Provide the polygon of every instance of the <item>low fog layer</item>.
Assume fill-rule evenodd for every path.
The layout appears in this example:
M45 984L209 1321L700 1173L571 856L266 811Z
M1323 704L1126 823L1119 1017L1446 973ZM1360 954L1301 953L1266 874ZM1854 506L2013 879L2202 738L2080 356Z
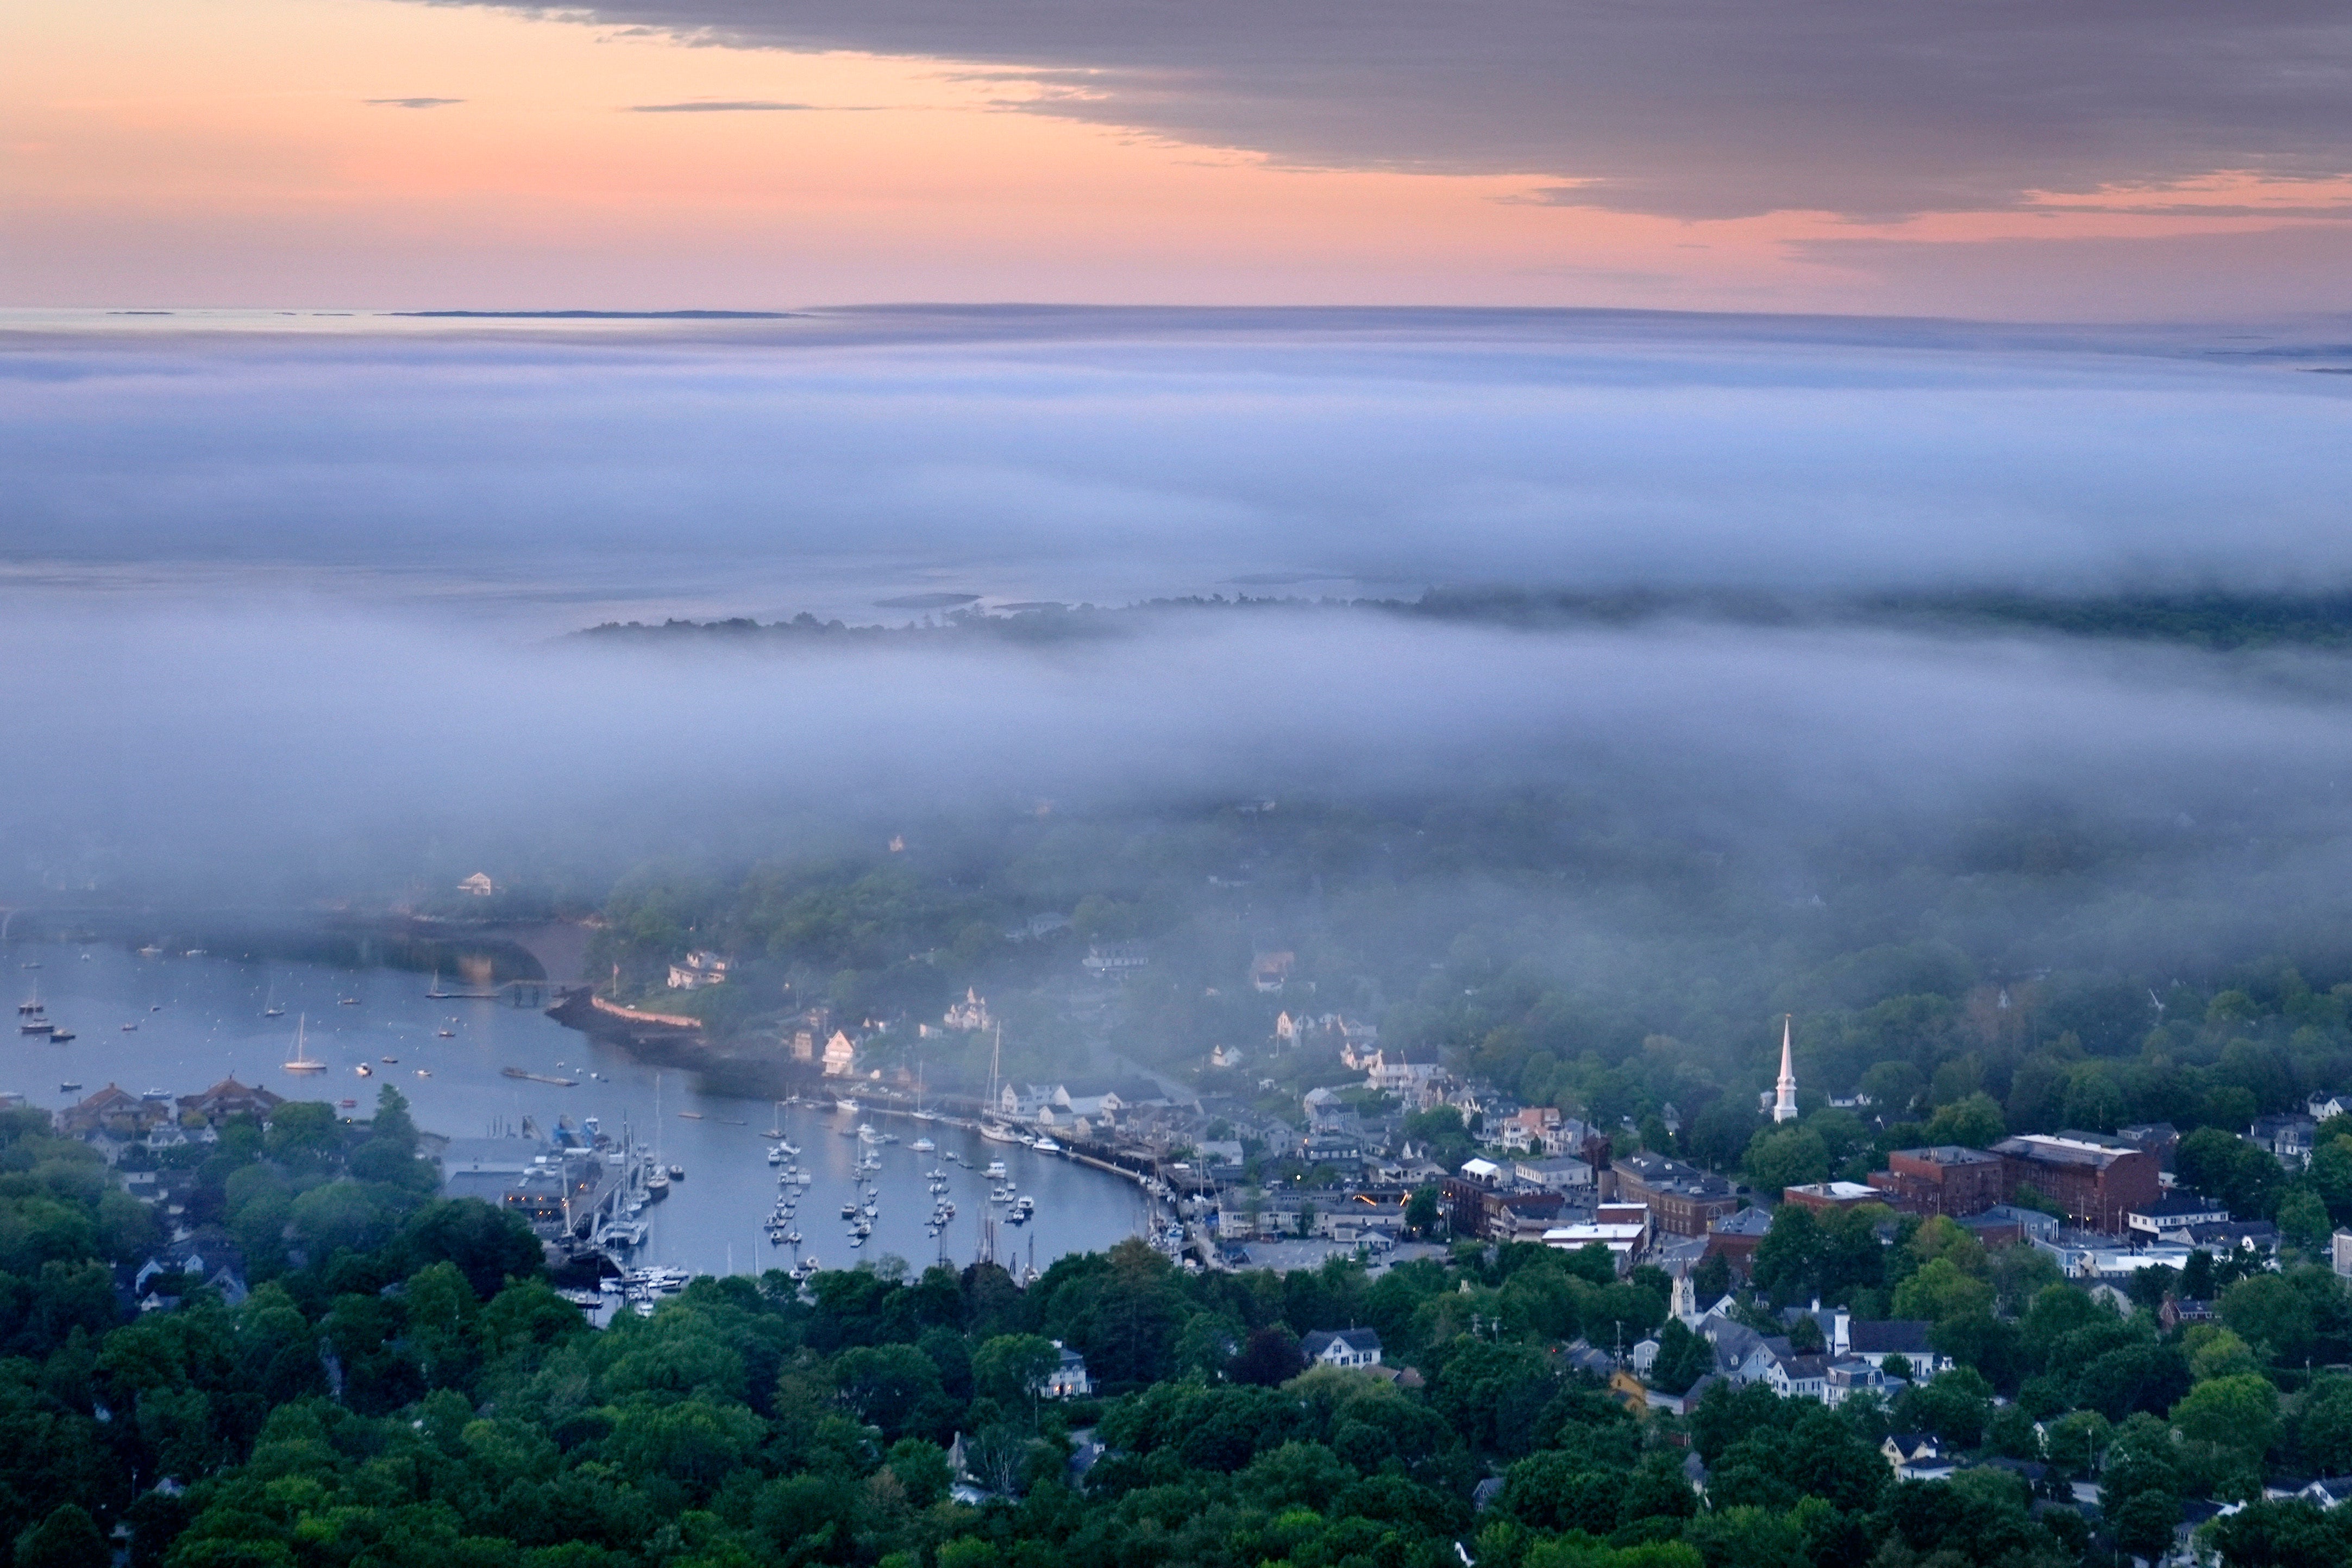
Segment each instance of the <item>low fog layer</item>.
M2216 922L2341 902L2340 781L2352 779L2346 667L2328 656L2212 657L2158 647L1795 623L1779 629L1661 617L1633 627L1514 631L1332 607L1174 608L1135 617L1126 636L1033 648L929 642L745 652L564 639L598 620L802 611L903 624L909 595L1114 601L1183 593L1406 594L1431 583L1766 589L1800 596L1939 586L2339 585L2352 575L2344 382L2177 342L2021 341L1951 329L1549 316L1095 318L1009 313L528 333L406 327L309 337L246 332L19 333L0 378L0 455L10 473L0 716L25 758L0 808L0 890L272 900L388 894L477 868L600 892L646 856L723 863L1025 812L1187 808L1252 796L1428 802L1530 789L1574 795L1806 895L1818 858L1860 832L1933 846L2001 813L2044 812L2134 837L2172 890L2210 889Z
M872 602L926 589L1105 603L1276 581L1302 593L1409 594L1432 582L1840 591L1940 584L2282 584L2352 578L2352 543L2336 499L2352 489L2352 383L2294 367L2345 359L2250 356L2259 339L2180 334L2158 355L2125 338L2032 339L1934 326L1539 313L1294 313L884 312L696 328L616 326L601 332L396 327L310 337L245 332L10 334L0 367L0 461L12 477L0 547L12 564L259 568L371 594L403 591L548 603L532 625L551 631L628 613L872 615Z
M981 828L1044 798L1075 812L1195 806L1263 795L1329 800L1467 799L1528 787L1590 797L1643 827L1769 868L1801 896L1809 858L1834 836L1877 829L1941 840L2021 805L2180 839L2183 855L2209 853L2215 814L2237 823L2230 850L2264 859L2297 842L2311 871L2341 875L2338 780L2352 779L2351 689L2334 661L2278 656L2248 666L2172 650L1663 622L1633 630L1517 632L1327 610L1191 611L1145 617L1129 636L1047 649L890 647L788 653L517 644L445 622L365 616L317 601L58 603L16 605L0 635L12 679L0 693L0 721L38 753L5 797L8 880L194 890L239 900L383 890L478 859L496 869L611 878L637 857L672 853L722 861L961 822Z

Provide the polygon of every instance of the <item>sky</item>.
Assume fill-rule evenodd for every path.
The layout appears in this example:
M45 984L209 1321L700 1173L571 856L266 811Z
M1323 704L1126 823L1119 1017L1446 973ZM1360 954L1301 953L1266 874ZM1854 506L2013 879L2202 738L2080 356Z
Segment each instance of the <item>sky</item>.
M1101 5L1098 0L614 0L559 9L375 0L19 0L0 14L0 305L97 307L771 309L917 300L1235 305L1532 305L2077 321L2246 321L2344 312L2352 247L2352 19L2317 1L1936 5L1918 0L1709 0L1669 8L1622 0Z

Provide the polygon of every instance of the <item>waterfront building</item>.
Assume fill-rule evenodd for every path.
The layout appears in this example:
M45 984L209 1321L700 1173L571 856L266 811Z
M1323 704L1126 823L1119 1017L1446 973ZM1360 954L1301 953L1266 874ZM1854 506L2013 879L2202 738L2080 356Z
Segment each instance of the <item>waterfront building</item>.
M684 959L668 966L667 988L690 991L724 984L733 966L733 960L707 950L698 950L687 954Z

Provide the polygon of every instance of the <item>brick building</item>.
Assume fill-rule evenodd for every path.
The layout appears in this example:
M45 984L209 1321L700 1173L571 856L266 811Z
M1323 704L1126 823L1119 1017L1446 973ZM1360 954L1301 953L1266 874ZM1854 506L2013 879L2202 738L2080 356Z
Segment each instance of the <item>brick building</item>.
M1813 1210L1818 1214L1856 1208L1873 1204L1885 1205L1886 1195L1874 1186L1842 1181L1822 1183L1788 1186L1783 1189L1783 1201Z
M2004 1201L2009 1194L2003 1160L1996 1154L1951 1144L1892 1152L1887 1170L1869 1173L1869 1184L1885 1194L1892 1205L1911 1213L1959 1217L1978 1214Z
M2160 1195L2158 1158L2127 1142L2089 1132L2070 1131L2055 1135L2028 1135L2004 1140L1990 1151L2000 1158L2006 1197L2014 1197L2021 1186L2030 1185L2060 1207L2075 1223L2110 1234L2125 1230L2130 1212L2157 1203Z
M1645 1152L1617 1158L1612 1164L1617 1198L1648 1208L1654 1230L1662 1234L1693 1237L1706 1235L1709 1222L1737 1211L1739 1202L1728 1182L1664 1156Z

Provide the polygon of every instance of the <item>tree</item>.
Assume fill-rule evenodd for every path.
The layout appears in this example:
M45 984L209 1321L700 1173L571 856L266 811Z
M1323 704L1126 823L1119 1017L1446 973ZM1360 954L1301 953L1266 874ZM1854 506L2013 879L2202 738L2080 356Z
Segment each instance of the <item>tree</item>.
M2291 1189L2279 1203L2276 1223L2284 1241L2308 1255L2323 1253L2328 1245L2332 1228L2327 1206L2315 1192L2305 1186Z
M1819 1183L1828 1178L1830 1164L1827 1150L1820 1135L1802 1126L1768 1130L1758 1133L1749 1144L1743 1163L1751 1181L1763 1192L1776 1194L1786 1187Z
M313 1169L328 1164L340 1155L342 1146L342 1131L336 1120L333 1107L322 1102L290 1101L276 1107L270 1114L265 1147L269 1157L296 1169Z
M1927 1079L1920 1069L1908 1061L1892 1060L1876 1063L1863 1075L1858 1088L1870 1098L1874 1109L1889 1121L1906 1120L1914 1102L1927 1090Z
M2223 1291L2218 1305L2223 1322L2276 1363L2299 1363L2313 1349L2315 1326L2310 1307L2299 1291L2283 1276L2265 1272L2239 1280Z
M899 1436L926 1399L941 1392L936 1365L916 1347L902 1343L878 1346L858 1346L844 1352L833 1362L833 1379L842 1404L857 1421L879 1427L887 1437Z
M1946 1442L1971 1447L1979 1443L1991 1411L1992 1389L1985 1378L1969 1367L1958 1367L1905 1391L1897 1401L1897 1419L1927 1428Z
M1727 1258L1719 1253L1711 1253L1703 1258L1693 1276L1694 1291L1702 1308L1709 1306L1729 1293L1731 1286L1730 1266Z
M2133 1493L2111 1510L2110 1527L2116 1544L2122 1551L2152 1563L2161 1560L2172 1548L2182 1510L2178 1498L2158 1489Z
M1401 1128L1403 1139L1427 1147L1429 1158L1451 1172L1470 1157L1475 1146L1458 1107L1441 1105L1406 1116Z
M77 1503L67 1502L54 1508L37 1524L18 1536L14 1546L16 1568L110 1568L111 1552L89 1512Z
M971 1374L976 1392L1009 1408L1034 1409L1041 1387L1059 1365L1060 1348L1045 1338L1029 1333L991 1337L971 1354Z
M1977 1313L1990 1314L1995 1292L1988 1282L1968 1276L1950 1258L1938 1257L1928 1261L1895 1289L1891 1306L1895 1316L1938 1321Z
M1675 1395L1686 1392L1698 1379L1714 1369L1713 1347L1705 1338L1691 1331L1678 1318L1668 1318L1658 1333L1659 1352L1648 1380L1653 1386Z
M1775 1299L1795 1299L1816 1288L1821 1269L1822 1246L1819 1223L1813 1212L1801 1204L1784 1204L1775 1212L1767 1233L1759 1243L1753 1264L1756 1283Z
M1239 1356L1234 1362L1229 1372L1235 1382L1267 1387L1277 1386L1297 1375L1305 1364L1298 1340L1277 1323L1251 1331Z
M1436 1228L1442 1215L1438 1189L1433 1184L1426 1184L1415 1190L1408 1203L1404 1217L1406 1225L1417 1234L1426 1236Z
M1925 1141L1932 1144L1957 1144L1972 1148L1988 1148L2006 1136L2006 1129L2000 1108L1989 1095L1979 1091L1938 1109L1927 1125Z
M2277 1390L2265 1379L2252 1372L2215 1378L2199 1384L2171 1410L2172 1421L2185 1437L2239 1451L2258 1462L2276 1437L2279 1426Z

